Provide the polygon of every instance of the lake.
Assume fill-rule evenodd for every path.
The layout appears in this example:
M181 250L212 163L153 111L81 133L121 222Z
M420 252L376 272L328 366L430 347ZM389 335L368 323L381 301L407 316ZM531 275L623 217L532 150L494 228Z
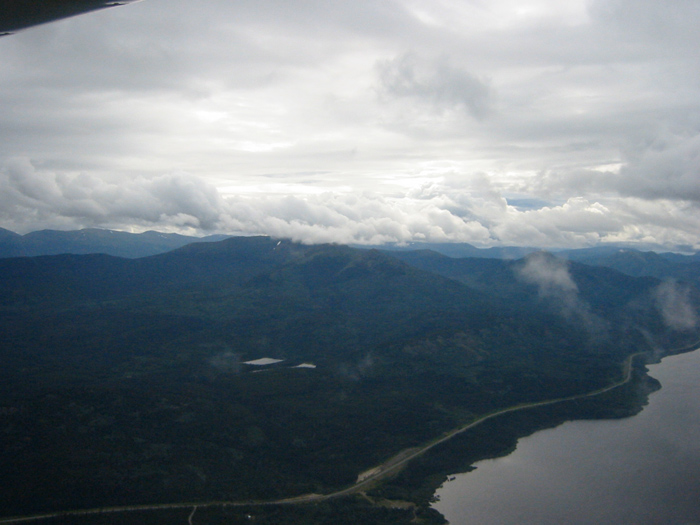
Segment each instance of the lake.
M650 395L648 405L636 416L619 420L572 421L521 439L513 453L505 457L476 463L477 470L457 476L437 490L440 501L433 505L452 525L473 524L678 524L700 523L700 349L690 353L664 358L660 364L649 365L650 375L661 381L662 389Z

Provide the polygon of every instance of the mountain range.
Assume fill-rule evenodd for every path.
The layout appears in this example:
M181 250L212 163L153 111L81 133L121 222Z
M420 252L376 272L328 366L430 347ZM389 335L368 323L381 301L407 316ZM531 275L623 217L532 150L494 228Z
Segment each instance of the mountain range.
M191 243L219 241L229 236L221 235L214 235L203 237L197 237L152 231L136 234L125 232L92 228L72 231L48 230L35 231L22 235L0 227L0 258L66 254L83 254L100 253L128 258L137 258L167 252Z
M88 254L99 253L128 258L137 258L164 253L192 243L220 241L230 236L220 234L201 237L151 231L136 234L125 232L92 228L72 231L43 230L21 235L0 227L0 258L65 254ZM650 276L662 279L669 278L690 282L700 286L700 252L687 255L668 252L642 251L623 246L606 245L590 248L555 251L557 257L594 266L606 266L635 277ZM410 243L402 246L388 245L376 247L399 257L404 253L428 250L456 259L475 258L514 260L522 258L539 250L535 248L513 247L478 248L468 243ZM359 249L372 249L366 246L352 246Z
M642 350L654 358L697 341L698 290L688 283L636 276L535 252L519 260L447 257L432 251L386 252L333 245L307 245L266 237L235 237L216 242L197 242L160 254L131 259L104 254L68 254L0 258L0 471L6 488L0 496L5 515L106 506L213 500L267 500L311 493L328 493L353 484L360 473L409 448L417 447L488 412L514 405L586 393L619 380L624 359ZM442 478L431 473L413 478L407 474L370 494L398 494L427 512L431 487ZM640 378L635 389L595 410L623 415L639 406L646 394ZM491 434L480 444L508 448L517 435L499 441ZM576 417L584 405L570 406L566 417Z

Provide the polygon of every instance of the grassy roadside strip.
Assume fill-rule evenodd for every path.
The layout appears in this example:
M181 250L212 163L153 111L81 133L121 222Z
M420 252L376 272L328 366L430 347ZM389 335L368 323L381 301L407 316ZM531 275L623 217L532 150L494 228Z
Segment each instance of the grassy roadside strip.
M407 463L438 445L447 441L462 433L479 425L488 420L507 413L569 401L595 396L607 392L625 384L631 379L632 363L635 357L644 354L644 352L638 352L627 357L622 366L623 370L623 378L619 381L591 392L560 398L516 405L485 414L465 425L451 431L408 454L404 451L383 464L374 468L377 472L352 486L342 490L322 497L323 500L352 494L367 488L371 483L394 474ZM404 456L397 462L396 457Z

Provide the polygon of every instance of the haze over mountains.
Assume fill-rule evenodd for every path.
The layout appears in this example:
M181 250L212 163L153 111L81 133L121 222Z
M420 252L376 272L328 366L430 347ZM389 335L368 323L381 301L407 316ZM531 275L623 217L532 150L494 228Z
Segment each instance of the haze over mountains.
M227 235L212 235L204 237L197 237L152 231L136 234L112 230L96 229L86 229L70 231L48 230L35 231L22 236L6 229L0 228L0 257L37 256L41 255L101 253L123 257L134 258L163 253L191 243L223 240Z

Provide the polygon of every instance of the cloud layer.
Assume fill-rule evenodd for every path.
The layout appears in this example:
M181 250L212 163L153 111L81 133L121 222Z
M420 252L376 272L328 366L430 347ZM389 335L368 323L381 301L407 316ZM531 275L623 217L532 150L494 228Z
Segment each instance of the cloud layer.
M420 187L387 195L377 192L325 192L295 195L276 192L274 183L269 190L239 195L224 195L212 184L193 175L181 172L149 177L139 176L112 180L83 173L71 175L38 169L26 158L13 158L0 171L0 221L13 231L30 231L45 225L66 229L82 227L99 227L140 230L154 228L166 231L250 233L273 235L310 243L327 242L375 244L420 241L440 242L457 241L473 243L480 246L504 245L522 245L552 248L618 241L658 242L670 246L690 246L700 225L700 219L689 213L684 216L673 202L626 199L615 203L624 206L615 213L599 202L573 197L561 204L529 209L515 206L493 188L487 177L459 178L460 184L429 182Z
M498 244L573 247L605 242L636 242L676 249L700 249L700 71L697 67L700 9L695 2L680 0L665 3L624 0L558 3L549 0L476 2L307 2L292 5L278 1L148 0L23 31L0 40L0 226L21 232L48 227L155 228L193 232L218 231L283 235L309 242L463 241L485 246Z

